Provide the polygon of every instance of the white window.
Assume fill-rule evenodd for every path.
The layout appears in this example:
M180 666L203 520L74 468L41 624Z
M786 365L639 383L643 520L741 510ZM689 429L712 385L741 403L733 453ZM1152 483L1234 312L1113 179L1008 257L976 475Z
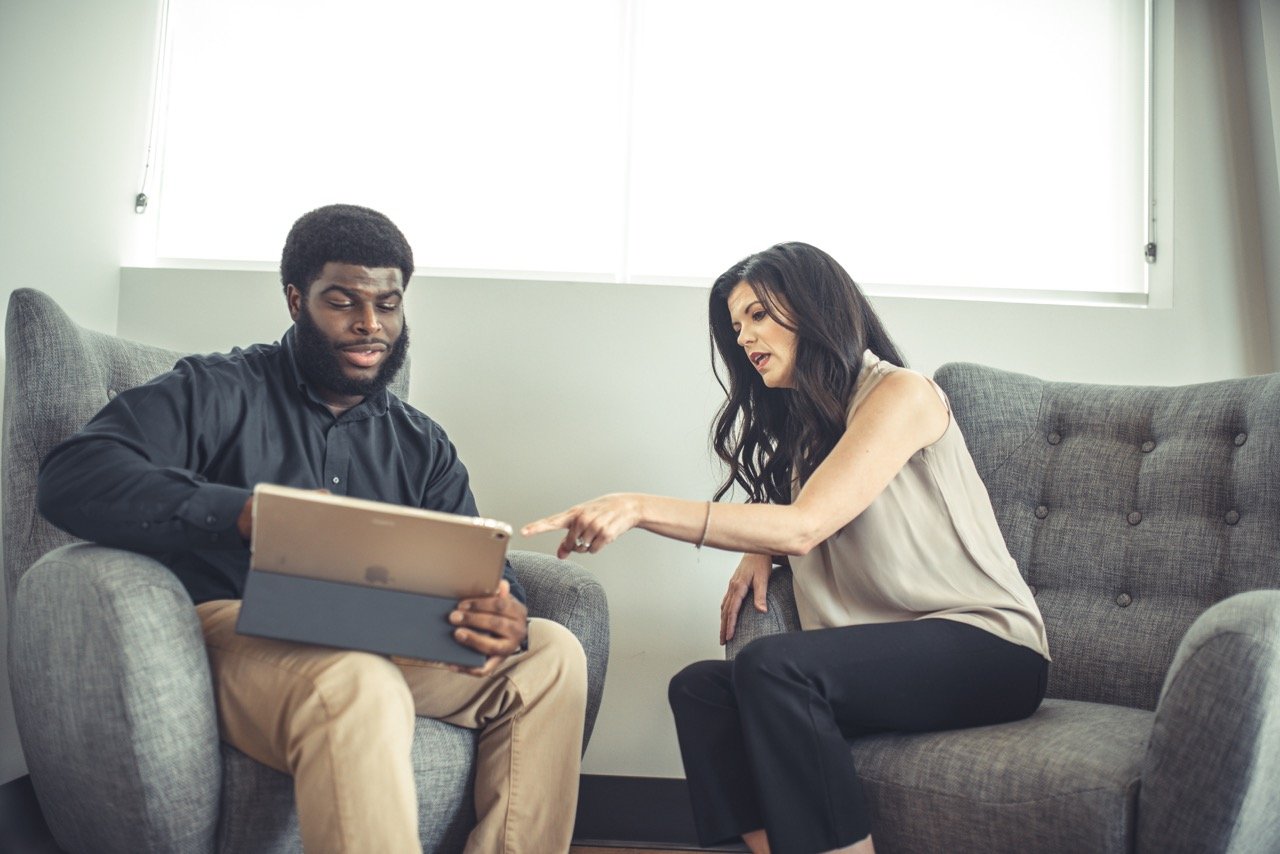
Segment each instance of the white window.
M1143 0L917 0L911 4L838 0L546 0L303 2L299 0L170 0L168 68L158 189L153 187L156 259L275 263L291 221L311 207L342 200L382 209L407 232L422 272L704 285L740 257L779 241L804 240L830 251L873 293L987 295L1059 292L1141 305L1147 302L1149 205L1146 14Z

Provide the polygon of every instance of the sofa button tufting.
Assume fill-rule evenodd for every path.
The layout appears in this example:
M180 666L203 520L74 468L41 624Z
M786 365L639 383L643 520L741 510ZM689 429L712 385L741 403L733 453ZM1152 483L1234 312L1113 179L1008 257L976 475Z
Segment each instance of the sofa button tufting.
M1045 519L1048 514L1048 508L1044 505L1040 505L1035 508L1034 515L1039 519Z
M1234 510L1226 512L1224 519L1228 525L1236 525L1240 519L1240 514Z
M1060 434L1056 431L1050 432L1047 438L1049 444L1056 445L1060 443L1062 438Z
M1142 514L1138 511L1132 511L1126 516L1127 520L1130 525L1138 525L1142 520Z
M1241 432L1234 437L1234 443L1237 447L1241 446L1246 443L1247 437L1247 433Z
M1118 606L1124 608L1129 606L1133 601L1131 596L1126 593L1121 593L1116 597L1115 601Z
M1142 452L1146 453L1150 453L1155 447L1155 442L1150 440L1149 440L1142 443L1141 448Z

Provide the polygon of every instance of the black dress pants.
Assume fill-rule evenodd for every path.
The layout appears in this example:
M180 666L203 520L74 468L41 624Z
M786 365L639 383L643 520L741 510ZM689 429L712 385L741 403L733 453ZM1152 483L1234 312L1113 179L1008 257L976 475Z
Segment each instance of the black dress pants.
M747 645L734 661L703 661L688 666L671 680L669 692L699 837L704 846L721 843L763 826L774 854L810 854L852 845L872 831L847 739L883 731L922 732L1000 723L1028 717L1039 705L1046 689L1048 662L1036 651L1008 642L985 630L950 619L928 618L911 621L792 632L760 638Z

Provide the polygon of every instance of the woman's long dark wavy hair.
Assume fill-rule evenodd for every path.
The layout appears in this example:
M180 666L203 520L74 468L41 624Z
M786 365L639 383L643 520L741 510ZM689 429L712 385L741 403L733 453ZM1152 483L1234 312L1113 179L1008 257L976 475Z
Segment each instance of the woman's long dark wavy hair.
M845 431L847 412L867 348L891 364L906 366L869 302L846 271L828 254L809 244L794 242L779 244L743 259L720 276L710 290L709 317L713 370L727 397L712 426L712 443L716 453L729 467L729 475L714 495L717 501L738 484L752 502L791 503L793 477L802 484L828 455ZM752 287L768 315L797 335L791 389L769 389L737 341L727 303L728 294L743 280ZM729 374L727 386L717 363L716 355Z

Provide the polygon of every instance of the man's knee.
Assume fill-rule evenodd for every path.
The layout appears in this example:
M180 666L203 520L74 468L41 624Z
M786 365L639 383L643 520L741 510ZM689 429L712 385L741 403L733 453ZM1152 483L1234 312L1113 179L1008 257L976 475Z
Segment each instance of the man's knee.
M398 668L383 656L355 651L333 652L311 678L298 685L296 702L319 707L319 714L330 720L350 718L362 725L380 725L413 728L414 704L410 690Z
M587 675L587 666L585 653L579 639L565 627L550 620L534 619L529 623L529 648L527 652L519 654L515 662L517 667L521 667L520 657L527 656L530 664L537 662L537 671L543 675L543 681L546 689L580 695L585 706Z

